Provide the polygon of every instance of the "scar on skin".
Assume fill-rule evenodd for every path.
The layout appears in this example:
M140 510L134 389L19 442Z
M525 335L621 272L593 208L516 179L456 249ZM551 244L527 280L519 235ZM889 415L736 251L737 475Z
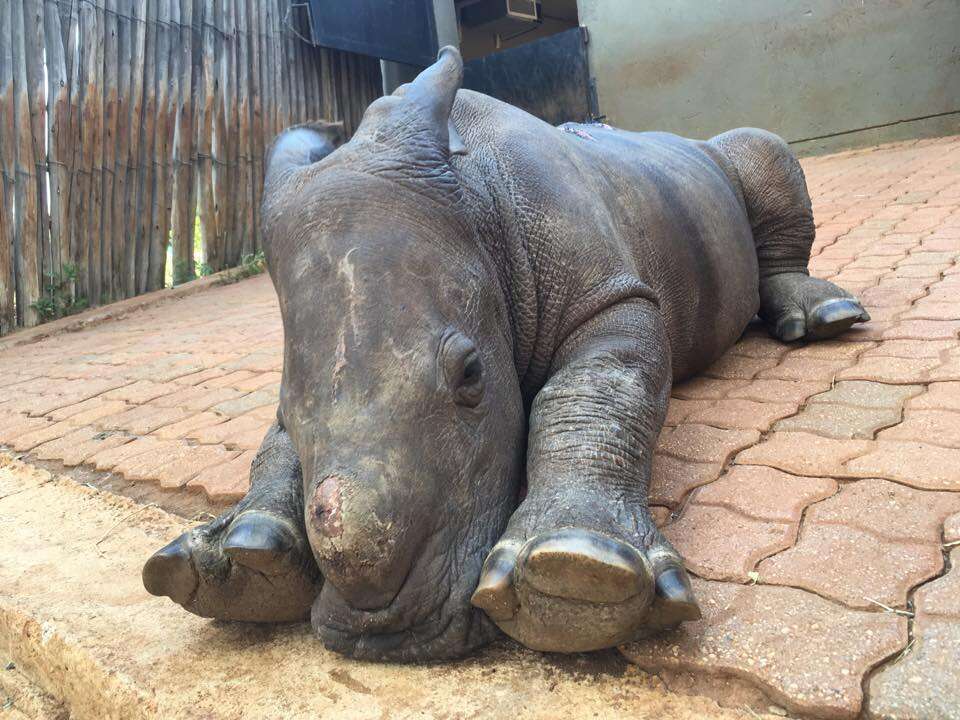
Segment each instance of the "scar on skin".
M342 536L342 521L340 488L338 480L335 476L329 476L320 483L314 493L309 506L311 518L315 528L323 535L330 538Z

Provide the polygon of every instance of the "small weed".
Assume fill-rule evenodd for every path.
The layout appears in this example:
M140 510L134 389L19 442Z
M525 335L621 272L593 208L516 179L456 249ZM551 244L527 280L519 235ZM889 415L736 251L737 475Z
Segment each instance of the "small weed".
M88 300L82 296L74 296L72 287L77 279L77 267L73 264L65 263L62 267L62 278L58 279L53 273L46 274L45 295L29 305L40 315L41 322L45 322L74 314L88 307Z
M265 256L262 250L255 253L246 254L242 257L240 265L224 274L221 283L226 284L234 283L247 278L260 274L266 270L266 263Z
M210 265L204 262L194 261L192 273L189 262L182 260L177 260L173 268L172 281L173 286L180 285L200 277L204 277L210 275L213 271Z

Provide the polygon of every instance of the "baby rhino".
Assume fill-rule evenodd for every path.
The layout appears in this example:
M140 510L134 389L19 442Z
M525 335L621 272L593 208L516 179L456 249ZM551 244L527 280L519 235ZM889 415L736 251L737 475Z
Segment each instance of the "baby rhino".
M594 124L554 127L490 97L460 89L463 62L455 49L447 48L415 81L371 104L352 140L338 147L324 125L295 127L277 138L269 155L262 217L266 256L286 330L279 412L251 469L251 490L234 510L179 537L150 558L142 571L145 587L204 617L263 622L310 619L324 644L359 658L413 660L456 657L504 632L532 649L569 652L607 648L700 617L683 560L652 523L647 501L653 453L673 382L703 370L735 342L756 313L783 342L832 337L869 317L850 293L807 274L814 224L802 170L784 141L766 131L739 128L702 143L663 133L632 133Z

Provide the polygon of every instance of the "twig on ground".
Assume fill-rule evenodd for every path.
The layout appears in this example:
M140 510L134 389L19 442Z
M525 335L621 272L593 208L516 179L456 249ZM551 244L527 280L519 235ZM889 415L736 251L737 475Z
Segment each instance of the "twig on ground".
M150 503L141 507L124 516L113 525L95 544L96 547L105 540L125 521L137 515L150 507L156 507L156 503Z
M907 617L914 617L914 613L908 610L904 610L893 608L879 601L864 595L864 599L882 608L886 611Z

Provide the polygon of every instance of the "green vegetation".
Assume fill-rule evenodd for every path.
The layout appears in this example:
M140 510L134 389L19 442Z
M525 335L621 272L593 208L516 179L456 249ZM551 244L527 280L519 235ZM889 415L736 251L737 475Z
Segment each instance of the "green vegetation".
M266 270L266 262L264 252L261 250L254 253L249 253L244 255L239 266L224 273L221 283L226 284L233 283L252 276L260 274Z
M77 265L66 263L62 265L62 277L58 279L54 273L46 274L45 295L29 305L40 315L41 323L71 315L87 308L89 303L84 296L73 296L73 286L77 278Z

